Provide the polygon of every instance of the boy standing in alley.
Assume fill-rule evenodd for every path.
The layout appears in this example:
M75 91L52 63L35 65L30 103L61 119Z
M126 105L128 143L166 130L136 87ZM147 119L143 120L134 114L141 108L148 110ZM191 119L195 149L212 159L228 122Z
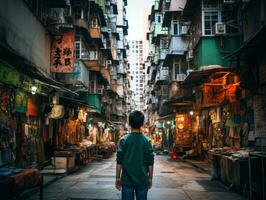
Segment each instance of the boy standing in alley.
M129 124L131 127L131 133L124 136L120 140L118 146L117 157L116 176L116 180L115 184L117 189L120 190L122 187L122 200L134 200L135 194L137 200L147 200L147 194L152 185L153 172L154 156L152 146L150 139L141 133L141 128L144 122L144 116L142 112L138 111L135 111L130 114L129 119ZM122 170L122 176L120 175Z

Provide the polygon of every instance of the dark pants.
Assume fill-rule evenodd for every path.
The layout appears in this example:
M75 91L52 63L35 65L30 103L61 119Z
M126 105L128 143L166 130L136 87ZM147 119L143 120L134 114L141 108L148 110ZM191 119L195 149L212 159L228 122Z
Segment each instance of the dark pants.
M122 185L122 200L134 200L134 196L136 195L136 200L147 200L148 186L141 186L137 187L126 185Z

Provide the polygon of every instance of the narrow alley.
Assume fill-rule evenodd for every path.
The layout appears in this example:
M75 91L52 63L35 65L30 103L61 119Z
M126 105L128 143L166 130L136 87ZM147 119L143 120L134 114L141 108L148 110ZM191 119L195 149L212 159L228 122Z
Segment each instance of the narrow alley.
M0 0L0 200L134 200L242 200L266 200L266 0Z
M154 177L152 189L149 192L149 199L154 200L220 200L226 199L227 200L242 200L243 198L236 194L231 192L223 185L219 182L215 181L211 181L209 175L198 170L190 165L180 161L170 161L168 156L156 156ZM44 189L44 200L96 200L100 199L111 200L116 200L120 199L120 192L116 190L114 185L115 175L115 156L111 158L103 161L93 163L85 167L77 173L74 174L61 179L55 182ZM37 193L26 200L35 200L39 199L39 194Z

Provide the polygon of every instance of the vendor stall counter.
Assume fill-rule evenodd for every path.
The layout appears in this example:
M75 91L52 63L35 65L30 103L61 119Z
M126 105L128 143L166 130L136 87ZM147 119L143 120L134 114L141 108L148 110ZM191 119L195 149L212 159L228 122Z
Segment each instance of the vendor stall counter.
M44 199L43 198L43 176L40 175L38 170L36 169L26 169L20 170L15 172L16 169L3 168L1 169L0 178L0 189L1 199L12 199L14 198L19 199L20 194L27 189L30 189L35 187L39 187L40 189L40 200Z
M250 191L250 200L266 200L266 153L258 152L254 152L249 154L249 175L250 183L249 181Z
M216 153L212 153L211 158L212 156L212 179L217 179L237 192L245 195L248 191L249 178L248 175L248 159L246 158L236 158L229 155L218 154Z

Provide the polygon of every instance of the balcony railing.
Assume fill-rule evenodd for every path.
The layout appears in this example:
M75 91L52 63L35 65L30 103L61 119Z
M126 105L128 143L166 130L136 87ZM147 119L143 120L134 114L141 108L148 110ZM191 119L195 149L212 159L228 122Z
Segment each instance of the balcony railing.
M120 74L125 74L126 72L126 71L123 64L121 64L117 66L117 73Z
M174 81L181 82L185 80L187 76L186 74L175 74L175 75L172 80Z
M160 60L164 60L168 52L168 49L161 49L160 52Z
M187 52L188 46L188 42L183 38L179 36L172 36L170 41L169 50L168 54L172 54L183 55L186 50Z
M165 69L164 69L160 70L161 71L157 74L156 78L156 82L159 81L164 81L168 80L169 76L168 68L167 70Z
M90 34L91 38L97 38L97 39L101 38L101 32L99 27L90 27L89 30L90 30Z

